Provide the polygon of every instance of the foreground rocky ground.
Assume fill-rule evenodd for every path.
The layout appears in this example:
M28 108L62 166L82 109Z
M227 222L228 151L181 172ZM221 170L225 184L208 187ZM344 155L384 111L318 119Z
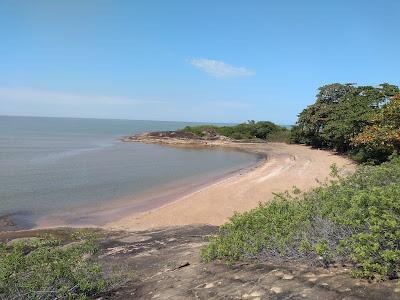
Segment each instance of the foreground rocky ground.
M338 266L327 269L313 266L313 264L275 263L240 263L229 266L222 263L202 263L199 258L199 250L206 244L207 236L214 234L217 229L211 226L187 226L160 230L137 232L120 232L98 231L99 241L99 259L106 271L110 273L116 270L133 274L132 279L108 293L101 295L101 299L325 299L400 299L400 289L397 280L378 283L355 279L351 278L346 267ZM0 242L7 242L16 238L23 238L49 232L61 236L68 233L71 229L58 229L54 230L0 233Z

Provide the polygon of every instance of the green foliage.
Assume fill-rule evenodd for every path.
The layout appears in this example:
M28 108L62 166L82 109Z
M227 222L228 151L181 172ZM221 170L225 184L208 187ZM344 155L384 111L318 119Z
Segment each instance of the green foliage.
M192 133L198 136L203 137L205 134L206 130L208 130L212 129L217 130L218 127L213 125L200 125L196 126L187 126L182 129L181 130L181 131L188 132Z
M262 121L256 122L251 120L246 123L244 123L232 126L218 126L210 125L188 126L181 130L185 132L190 132L198 136L204 137L206 133L212 130L221 135L235 139L240 140L245 140L258 139L270 141L279 141L286 142L289 140L290 130L284 127L280 126L268 121Z
M28 241L24 240L14 242L10 245L4 244L0 244L0 298L35 299L54 299L58 298L81 299L94 295L105 289L107 282L103 277L102 271L99 265L93 260L93 255L96 251L93 235L86 235L78 234L74 236L75 242L66 245L62 245L61 241L49 235L39 238L32 239Z
M386 159L394 151L384 147L365 147L361 145L353 145L353 138L362 132L365 127L371 124L373 117L377 112L381 111L384 104L399 91L398 87L387 84L383 84L378 87L366 86L356 86L352 84L342 84L336 83L321 87L317 96L316 102L305 109L300 114L296 125L293 129L291 138L293 142L300 143L304 143L315 147L335 149L340 152L346 152L351 151L357 159L361 159L362 161L371 160L374 162L380 162Z
M366 147L387 149L389 152L400 151L400 94L397 94L391 98L375 115L372 116L371 124L363 128L362 132L355 137L353 139L354 144Z
M344 262L353 263L354 267L353 274L360 277L380 279L398 277L400 273L400 157L394 156L391 160L378 166L360 166L354 174L345 178L339 177L336 165L331 168L336 179L309 192L301 194L278 194L272 201L262 204L257 208L245 213L233 216L229 222L220 227L219 234L212 238L209 245L201 252L204 260L222 259L228 261L243 259L310 259L320 261L324 266L334 262Z

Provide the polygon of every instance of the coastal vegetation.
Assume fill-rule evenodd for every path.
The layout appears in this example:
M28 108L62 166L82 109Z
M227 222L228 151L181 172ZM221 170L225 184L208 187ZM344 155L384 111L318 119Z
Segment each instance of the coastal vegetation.
M357 86L353 84L343 84L335 83L320 87L315 103L309 106L300 113L297 123L292 129L291 140L296 143L303 143L314 147L331 149L343 153L348 153L356 160L363 162L379 163L386 160L395 150L399 151L400 137L399 121L400 117L400 89L396 86L385 83L376 87L370 86Z
M298 143L309 145L315 148L330 149L340 153L349 154L355 161L377 164L387 160L390 155L400 151L400 90L397 86L386 83L375 86L360 86L350 83L345 84L335 83L320 87L314 104L310 105L301 112L295 125L291 129L277 125L269 121L262 121L256 122L252 120L241 124L230 126L203 125L197 126L188 126L180 131L190 133L200 137L207 136L211 132L237 140L248 141L268 141Z
M189 132L194 134L200 137L204 136L211 132L234 139L239 140L254 140L273 141L288 142L290 137L290 130L285 127L277 125L269 121L258 121L250 120L246 123L242 123L237 125L229 126L202 125L196 126L187 126L180 131Z
M352 264L354 277L385 279L398 278L400 274L400 158L397 153L400 149L400 96L399 87L384 83L376 87L334 83L320 88L315 103L309 106L300 113L297 123L291 130L291 142L306 144L316 148L332 149L340 153L350 154L354 160L368 163L358 167L354 174L342 178L336 166L332 166L332 176L331 180L310 191L303 193L296 188L291 192L276 194L273 199L248 212L234 215L229 222L220 227L219 232L202 252L202 256L205 261L220 259L230 262L243 259L268 260L308 260L326 266L336 263Z
M22 239L0 244L0 299L84 299L104 291L111 286L111 280L105 277L100 266L93 257L97 249L93 234L78 233L72 234L69 238L71 243L63 244L62 240L52 235L48 235L27 239Z
M335 263L353 264L353 275L364 278L375 278L379 279L396 278L400 275L400 156L393 156L389 161L377 166L360 166L354 174L347 177L341 177L336 167L332 165L332 173L334 179L308 192L302 193L297 189L290 193L277 194L272 201L261 204L251 211L234 215L229 222L220 227L218 235L212 238L209 245L202 252L203 259L207 261L221 259L230 262L243 259L270 260L305 260L318 263L325 266Z

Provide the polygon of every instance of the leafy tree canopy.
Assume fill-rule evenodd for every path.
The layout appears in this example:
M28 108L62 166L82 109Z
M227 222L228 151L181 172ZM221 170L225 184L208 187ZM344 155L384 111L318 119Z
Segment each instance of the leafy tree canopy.
M334 149L340 152L345 152L352 151L356 153L365 152L360 159L363 160L373 157L377 157L380 161L382 157L386 157L391 153L390 149L383 147L371 147L370 144L368 149L360 143L355 144L353 141L366 127L374 123L377 113L385 114L389 111L382 108L400 91L397 86L385 83L376 87L370 86L357 86L351 83L343 84L335 83L320 87L316 99L315 103L309 106L301 112L292 133L292 139L294 142L303 143L316 147Z
M353 140L354 144L373 148L384 147L393 151L400 152L400 94L397 94L391 98L372 118L372 123L364 128L361 133L356 136Z

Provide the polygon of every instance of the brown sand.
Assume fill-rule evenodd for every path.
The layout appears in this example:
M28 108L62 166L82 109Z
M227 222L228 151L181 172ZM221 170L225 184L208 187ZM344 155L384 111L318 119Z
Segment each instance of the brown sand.
M225 222L236 212L242 212L256 207L258 203L270 200L275 192L290 191L294 185L302 190L306 190L317 185L319 181L325 181L329 176L330 170L329 166L334 163L345 172L350 172L354 169L354 165L349 159L336 155L331 152L313 149L300 145L291 145L280 143L259 144L255 143L243 144L232 143L222 145L226 147L232 147L267 155L267 161L254 170L225 179L159 208L147 212L129 216L107 224L103 227L110 229L135 231L161 227L195 224L205 224L220 225Z

